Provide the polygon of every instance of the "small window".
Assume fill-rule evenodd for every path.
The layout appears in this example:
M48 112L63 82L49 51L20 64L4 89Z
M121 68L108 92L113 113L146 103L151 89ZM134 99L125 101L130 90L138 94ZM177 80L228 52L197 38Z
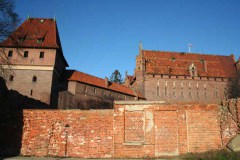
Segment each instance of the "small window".
M36 82L37 81L37 77L34 75L32 79L32 82Z
M94 92L96 95L97 91L96 88L94 88Z
M176 95L176 91L174 87L173 89L173 95L175 98Z
M33 90L31 89L30 94L32 97L33 93Z
M160 94L159 91L160 93L159 87L158 85L157 88L157 97L161 96L160 95Z
M84 86L84 92L87 92L87 86Z
M9 51L8 53L8 57L12 57L13 55L13 51Z
M24 40L24 38L18 38L18 42L23 42Z
M9 81L13 81L14 80L14 76L12 74L11 76L10 74Z
M183 87L181 90L181 97L184 97Z
M28 51L25 51L23 57L26 58L28 57Z
M167 96L168 95L167 90L167 86L165 86L165 96Z
M43 38L38 38L37 40L37 44L38 42L39 44L43 42Z
M40 52L40 54L39 58L44 58L44 52Z

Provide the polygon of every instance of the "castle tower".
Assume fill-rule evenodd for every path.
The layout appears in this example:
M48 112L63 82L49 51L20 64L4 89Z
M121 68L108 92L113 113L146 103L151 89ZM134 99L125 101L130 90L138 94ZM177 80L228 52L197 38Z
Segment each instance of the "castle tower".
M135 70L136 82L136 86L135 90L139 92L144 96L145 92L144 94L145 88L144 90L145 85L144 87L145 82L144 84L145 77L144 79L145 73L145 66L146 68L145 63L146 63L145 60L143 52L142 43L141 41L139 44L139 53L136 58L136 66Z
M68 67L68 63L64 57L59 36L56 22L54 19L34 18L29 18L23 22L20 27L18 27L16 31L4 41L0 43L1 50L0 54L5 55L5 60L3 57L0 61L0 63L5 70L9 71L4 78L5 78L8 89L15 90L21 94L40 101L50 105L55 108L57 107L58 89L58 84L62 74L66 67ZM10 64L6 63L10 62Z

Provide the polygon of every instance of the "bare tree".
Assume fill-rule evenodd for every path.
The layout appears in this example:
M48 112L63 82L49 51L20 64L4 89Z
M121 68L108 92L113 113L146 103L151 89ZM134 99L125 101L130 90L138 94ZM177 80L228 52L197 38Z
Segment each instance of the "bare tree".
M14 1L12 0L0 0L0 42L3 42L5 39L10 38L14 45L15 43L15 39L11 35L16 28L19 22L19 18L17 13L14 10L15 6L14 5ZM0 49L0 76L3 77L5 76L7 70L3 66L3 65L7 66L6 65L10 67L11 62L9 60L5 51L5 50L3 45Z

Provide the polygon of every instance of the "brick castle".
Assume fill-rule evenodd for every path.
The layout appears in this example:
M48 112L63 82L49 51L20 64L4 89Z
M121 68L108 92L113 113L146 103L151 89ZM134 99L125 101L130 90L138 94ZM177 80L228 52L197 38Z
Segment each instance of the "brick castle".
M175 102L189 102L212 103L217 103L226 97L225 92L228 81L235 77L237 64L233 55L225 56L187 53L183 52L170 52L143 50L141 43L139 47L139 53L136 58L136 68L133 76L126 75L124 85L109 82L107 78L103 79L79 71L71 70L67 70L68 64L64 56L58 31L55 19L33 18L29 18L23 22L12 35L4 41L0 43L1 49L1 54L4 54L6 59L1 58L1 65L7 72L5 78L8 89L17 91L21 95L44 103L52 108L69 109L94 109L113 108L113 100L139 100L143 99L150 100L159 100ZM5 63L10 61L10 64Z

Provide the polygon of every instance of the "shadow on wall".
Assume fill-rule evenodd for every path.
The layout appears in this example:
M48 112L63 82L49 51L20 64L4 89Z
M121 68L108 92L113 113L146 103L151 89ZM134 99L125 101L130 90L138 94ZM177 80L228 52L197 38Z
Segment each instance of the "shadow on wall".
M50 106L46 104L36 100L27 97L22 95L16 91L7 89L5 82L1 76L0 79L0 156L15 156L20 154L21 150L21 145L23 129L23 109L43 109L50 108Z

